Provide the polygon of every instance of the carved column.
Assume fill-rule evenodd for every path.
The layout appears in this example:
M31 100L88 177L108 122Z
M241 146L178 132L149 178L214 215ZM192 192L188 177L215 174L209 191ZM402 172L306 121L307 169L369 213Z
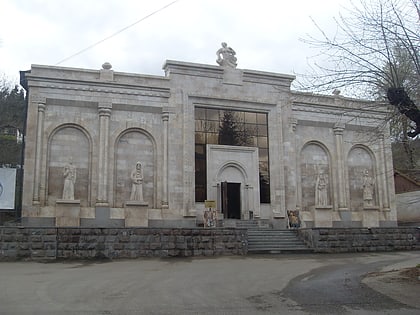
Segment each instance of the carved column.
M34 183L33 200L34 204L38 204L40 201L40 178L42 161L43 143L44 122L45 114L45 109L46 107L45 102L38 102L38 113L37 128L36 147L35 164L34 179Z
M169 171L168 162L168 129L169 113L165 111L162 115L163 127L163 173L162 194L162 208L168 208L168 169Z
M378 137L380 137L380 149L382 162L381 165L381 175L382 173L381 180L382 184L381 185L383 192L382 194L383 198L382 203L383 201L383 210L387 211L390 210L390 206L388 184L388 178L387 173L388 169L387 166L386 149L385 142L385 138L384 134L382 134Z
M111 112L112 104L99 104L98 110L99 114L99 144L98 167L98 185L97 200L97 204L108 205L108 193L107 189L108 175L108 167L109 145L109 124Z
M338 206L339 210L348 210L346 202L345 168L344 161L343 141L343 137L344 125L342 124L336 124L333 129L335 137L336 156L337 166L336 176L338 183L337 187L338 189Z

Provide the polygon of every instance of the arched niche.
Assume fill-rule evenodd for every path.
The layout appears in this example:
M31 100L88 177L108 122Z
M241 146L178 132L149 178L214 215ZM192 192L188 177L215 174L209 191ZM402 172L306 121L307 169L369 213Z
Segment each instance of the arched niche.
M74 198L80 201L81 206L87 207L90 203L90 166L91 162L90 151L91 144L87 132L79 126L75 125L65 125L57 128L50 136L48 148L48 158L47 165L48 169L47 188L47 200L49 205L55 205L55 201L62 198L64 182L63 173L65 165L71 161L76 170L76 179L74 187Z
M322 206L332 205L332 179L330 167L330 157L328 151L321 143L315 142L309 142L302 148L300 155L300 176L301 198L302 211L308 211L317 206L316 191L317 180L320 174L322 173L327 183L326 188L326 202Z
M143 172L143 198L150 206L154 206L156 199L156 168L155 143L151 135L142 129L129 129L121 134L117 139L115 153L115 177L114 194L115 198L114 203L114 207L123 207L125 202L129 200L132 186L130 176L138 161L142 164Z
M372 152L364 146L359 145L354 147L349 151L348 158L348 175L349 185L350 201L349 205L351 210L363 210L366 205L365 205L363 193L364 189L364 183L366 180L366 170L373 183L373 197L372 206L377 205L377 191L374 156Z

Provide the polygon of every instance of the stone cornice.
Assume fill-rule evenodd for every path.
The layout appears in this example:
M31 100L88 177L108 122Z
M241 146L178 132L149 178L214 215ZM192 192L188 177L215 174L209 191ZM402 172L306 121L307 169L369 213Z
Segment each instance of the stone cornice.
M252 109L256 111L266 112L268 111L277 105L274 101L269 102L260 99L240 98L242 99L222 98L217 98L213 95L204 95L190 94L188 96L191 101L194 105L203 106L211 106L223 108L229 107L230 108L235 108L239 109L248 108Z
M29 87L55 88L57 89L105 93L136 95L170 98L170 89L168 85L169 80L165 77L141 75L118 72L114 72L114 81L106 81L100 80L100 70L91 70L71 68L37 65L33 65L30 72L24 73Z
M156 97L169 98L170 96L170 88L165 88L145 87L129 85L124 85L113 83L89 82L74 81L66 80L67 81L59 80L55 80L47 79L49 80L34 78L29 78L28 83L29 87L50 88L61 90L66 90L88 92L118 94L132 95Z
M166 76L169 77L173 74L190 76L194 76L212 78L223 79L224 67L204 64L167 60L163 66ZM229 69L232 71L242 72L243 82L273 85L290 87L291 83L295 78L295 76L270 72L242 69Z
M346 112L351 111L358 111L374 113L381 114L385 114L389 113L389 110L384 104L373 101L352 98L332 95L326 95L293 91L291 91L291 99L293 106L303 106L322 107L326 108L328 107L333 109L336 108Z
M346 107L340 105L322 104L304 103L298 102L300 103L292 103L292 111L295 112L313 113L317 113L329 116L357 117L363 118L378 119L384 119L388 112L377 109L370 108L370 109L361 108L360 105L358 108Z

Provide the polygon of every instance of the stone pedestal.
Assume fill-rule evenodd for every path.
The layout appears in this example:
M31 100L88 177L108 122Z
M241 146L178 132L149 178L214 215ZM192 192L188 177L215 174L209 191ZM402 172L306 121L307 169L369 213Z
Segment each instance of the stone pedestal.
M316 206L314 209L314 216L313 214L314 220L314 226L317 227L332 227L333 225L333 215L332 206Z
M364 207L363 216L363 227L379 227L379 208L377 207Z
M148 204L147 202L133 201L128 201L126 202L125 203L125 227L148 227L148 215L149 209Z
M56 227L80 227L80 200L56 200Z
M230 67L226 67L224 68L223 79L223 83L225 84L238 85L242 85L243 83L243 74L241 70L237 69L229 68Z

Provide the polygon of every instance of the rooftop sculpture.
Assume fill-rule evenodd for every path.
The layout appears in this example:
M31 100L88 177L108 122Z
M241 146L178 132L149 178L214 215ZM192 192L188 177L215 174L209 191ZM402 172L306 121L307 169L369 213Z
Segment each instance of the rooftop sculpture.
M237 64L237 58L235 57L236 53L232 48L227 46L228 45L224 42L221 43L222 47L216 52L217 58L216 62L221 66L225 67L236 68Z

